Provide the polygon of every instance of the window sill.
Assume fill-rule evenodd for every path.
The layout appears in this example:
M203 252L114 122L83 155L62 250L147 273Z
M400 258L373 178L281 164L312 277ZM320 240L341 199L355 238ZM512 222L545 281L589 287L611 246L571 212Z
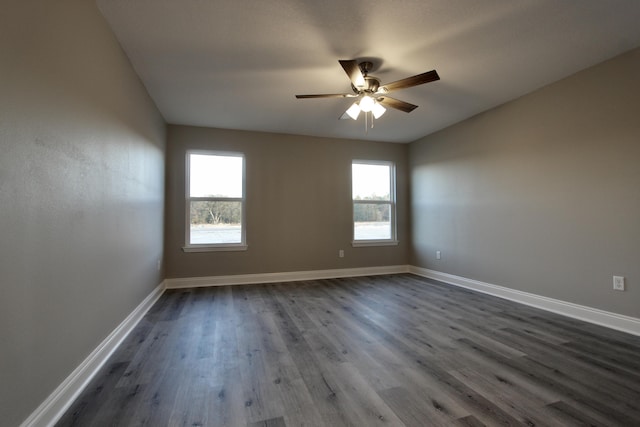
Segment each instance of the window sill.
M246 251L249 247L245 244L239 244L235 245L213 246L188 246L182 247L183 252L208 252L231 251Z
M396 240L362 240L358 241L352 241L352 247L365 247L386 246L396 246L400 243Z

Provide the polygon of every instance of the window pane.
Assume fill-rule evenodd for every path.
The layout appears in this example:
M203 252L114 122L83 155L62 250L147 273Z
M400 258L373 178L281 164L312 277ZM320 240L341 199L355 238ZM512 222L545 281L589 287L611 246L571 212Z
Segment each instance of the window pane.
M242 198L242 179L243 157L239 156L206 155L202 154L190 154L189 163L190 183L190 197L225 197Z
M190 244L207 244L238 243L242 242L241 222L242 214L242 202L200 201L191 201L190 206Z
M352 195L354 200L390 200L390 165L361 164L352 163Z
M390 220L391 208L391 204L378 204L354 203L354 240L374 240L391 239L391 224Z

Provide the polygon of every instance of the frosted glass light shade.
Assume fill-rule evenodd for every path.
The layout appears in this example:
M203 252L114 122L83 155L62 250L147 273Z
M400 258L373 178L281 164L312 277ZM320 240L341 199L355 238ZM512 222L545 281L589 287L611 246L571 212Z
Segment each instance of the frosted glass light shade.
M362 111L367 112L371 111L375 103L374 99L368 96L363 96L359 104Z
M383 115L386 111L386 108L376 101L371 109L373 115L375 119L377 119Z
M357 119L361 110L357 102L354 102L351 106L346 112L353 120Z

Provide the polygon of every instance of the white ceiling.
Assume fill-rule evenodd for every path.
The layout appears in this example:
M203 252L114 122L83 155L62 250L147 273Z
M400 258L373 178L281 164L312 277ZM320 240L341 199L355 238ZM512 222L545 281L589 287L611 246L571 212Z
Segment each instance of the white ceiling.
M100 8L165 119L175 124L407 143L640 45L640 0L380 0L96 0ZM348 99L295 99L294 94L350 92L350 82L337 60L372 58L376 68L370 73L387 83L436 68L442 80L394 92L391 96L420 106L410 114L391 109L365 134L364 120L337 120L353 101Z

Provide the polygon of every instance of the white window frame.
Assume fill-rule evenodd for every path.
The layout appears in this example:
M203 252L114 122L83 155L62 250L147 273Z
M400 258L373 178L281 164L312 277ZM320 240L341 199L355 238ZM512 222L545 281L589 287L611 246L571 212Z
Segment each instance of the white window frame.
M224 151L202 150L187 150L186 154L185 193L185 246L182 248L184 252L202 252L225 251L242 251L247 250L246 235L246 160L245 153ZM192 154L217 156L238 157L242 157L242 197L238 198L232 197L190 197L190 160ZM241 202L241 242L237 243L216 243L194 244L190 243L190 209L192 201L214 201Z
M351 222L352 224L352 247L382 246L393 246L398 245L397 235L396 204L396 170L395 163L390 161L368 160L352 160L351 173L351 186L352 208ZM357 200L353 199L353 164L376 165L380 165L389 166L390 180L390 185L389 194L390 200ZM390 239L378 239L356 240L355 235L355 204L373 204L390 205Z

